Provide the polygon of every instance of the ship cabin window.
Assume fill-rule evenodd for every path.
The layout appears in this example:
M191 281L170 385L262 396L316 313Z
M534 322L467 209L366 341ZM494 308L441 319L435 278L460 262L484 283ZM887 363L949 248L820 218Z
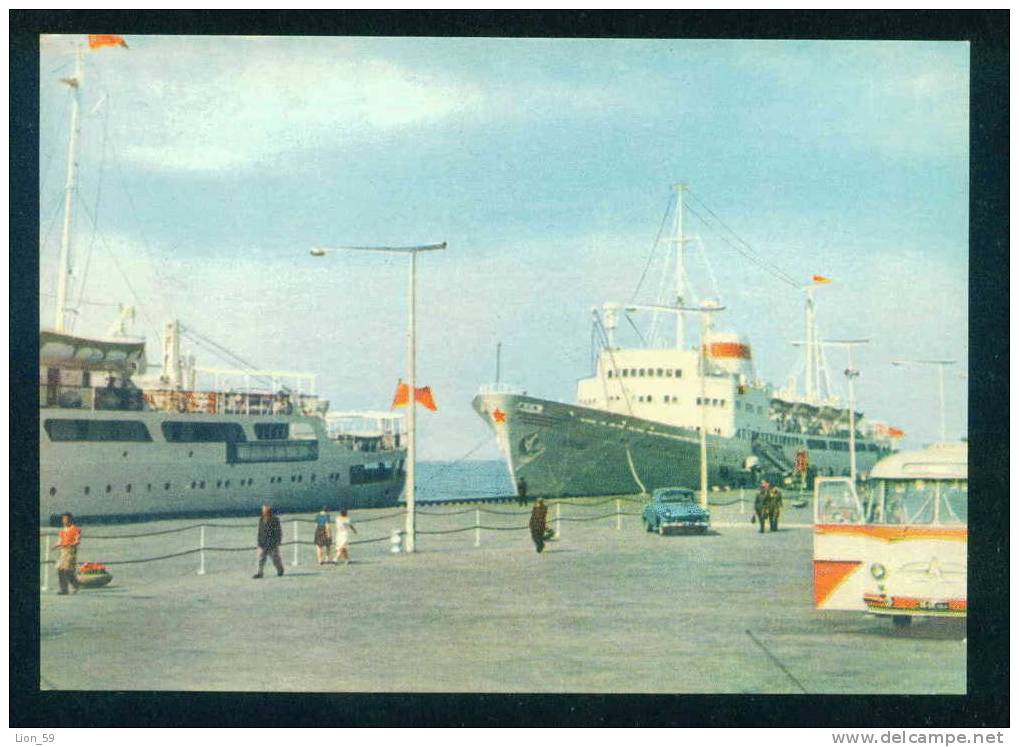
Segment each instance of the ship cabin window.
M260 440L286 440L289 436L289 430L288 423L255 423L254 427L256 438Z
M675 376L678 378L682 377L682 370L680 369L676 369L675 372Z
M607 378L613 378L613 372L612 370L608 370L607 373Z
M246 438L242 428L238 423L232 423L166 421L161 424L163 435L167 442L188 443L233 442L245 442Z
M624 377L628 377L628 369L622 369L621 374Z
M673 373L673 369L665 369L665 374L664 372L665 377L672 377Z
M663 401L666 403L669 403L670 401L670 395L664 395Z
M651 395L647 395L646 400L648 403L652 402L653 398Z
M726 401L723 399L721 399L720 402L720 406L724 408L726 405Z
M86 441L129 442L151 442L152 438L144 422L129 420L97 420L75 419L46 419L43 425L51 440L55 442Z
M640 369L639 370L639 376L641 377L645 377L646 373L646 370L642 368Z
M696 399L696 403L697 405L701 405L702 403L702 399L701 397L697 397Z
M663 377L664 374L663 369L659 368L656 372L656 376L661 377Z

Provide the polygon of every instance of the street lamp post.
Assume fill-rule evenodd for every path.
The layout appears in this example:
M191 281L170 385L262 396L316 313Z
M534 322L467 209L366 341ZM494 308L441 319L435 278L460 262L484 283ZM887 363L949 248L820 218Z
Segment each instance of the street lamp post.
M944 382L944 368L949 365L954 365L957 361L950 359L927 359L913 360L903 359L892 361L892 364L897 366L910 365L929 365L936 366L938 370L939 388L940 418L940 439L943 444L946 440L945 407Z
M416 296L416 259L418 252L443 250L447 247L444 242L437 244L403 247L361 246L345 246L330 248L313 248L311 252L312 256L321 257L334 250L355 251L368 251L409 254L410 258L408 299L409 306L408 335L408 411L407 416L406 499L406 538L405 551L411 553L415 551L416 520L415 513L416 504L415 493L416 440L415 436L416 414L416 328L415 316Z
M695 312L701 314L701 334L699 363L700 367L700 445L700 480L701 492L700 501L703 508L707 507L707 492L708 475L706 433L706 394L707 352L706 348L708 332L710 328L710 314L724 310L724 306L706 302L699 306L690 307L681 305L672 307L666 306L631 304L622 308L627 312L641 310L671 313L679 315L678 328L682 329L682 316L684 312Z
M866 344L869 339L854 339L850 340L831 340L821 343L828 346L843 347L847 350L847 367L844 372L848 382L849 406L849 439L850 461L850 475L852 484L856 486L857 476L857 465L855 445L855 390L854 381L860 374L859 370L854 369L853 362L853 348L858 345Z

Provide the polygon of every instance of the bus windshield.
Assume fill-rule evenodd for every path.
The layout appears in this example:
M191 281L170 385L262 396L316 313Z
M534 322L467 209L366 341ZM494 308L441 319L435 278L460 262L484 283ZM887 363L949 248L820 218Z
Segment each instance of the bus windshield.
M891 479L881 481L875 493L875 499L869 521L880 524L966 524L968 495L967 480Z

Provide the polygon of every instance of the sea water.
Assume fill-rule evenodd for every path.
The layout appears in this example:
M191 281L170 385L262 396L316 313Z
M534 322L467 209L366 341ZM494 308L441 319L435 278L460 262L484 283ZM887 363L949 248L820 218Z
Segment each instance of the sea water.
M486 461L465 460L456 462L419 462L416 466L416 499L422 501L485 497L509 496L515 493L505 462L496 460Z

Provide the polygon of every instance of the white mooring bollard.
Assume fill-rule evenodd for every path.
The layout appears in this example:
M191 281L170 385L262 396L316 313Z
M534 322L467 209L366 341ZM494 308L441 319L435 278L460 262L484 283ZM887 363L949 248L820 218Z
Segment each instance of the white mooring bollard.
M617 531L621 529L621 503L620 499L616 499L616 527Z
M402 531L398 529L393 529L391 533L390 542L391 543L390 550L390 554L398 554L402 552Z
M205 549L205 524L200 527L200 564L198 572L197 570L197 575L205 575L206 571L205 562L206 562Z
M474 547L480 547L481 541L480 516L480 509L476 509L476 515L475 538Z
M299 524L297 520L292 521L293 528L294 548L292 566L299 566Z
M558 501L556 504L556 511L555 526L554 537L557 541L560 536L560 523L561 505Z

